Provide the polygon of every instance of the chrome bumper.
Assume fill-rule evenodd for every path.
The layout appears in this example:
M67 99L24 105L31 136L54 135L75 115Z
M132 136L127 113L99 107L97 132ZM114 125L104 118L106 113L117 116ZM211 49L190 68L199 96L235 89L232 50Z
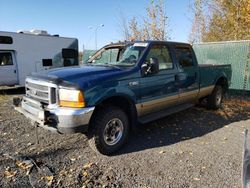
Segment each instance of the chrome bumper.
M73 133L80 132L86 129L89 123L91 117L95 108L96 107L89 107L80 109L60 107L56 107L53 109L43 109L40 103L31 99L24 97L19 107L15 107L15 109L30 119L34 122L38 123L38 126L49 130L54 132L65 133Z

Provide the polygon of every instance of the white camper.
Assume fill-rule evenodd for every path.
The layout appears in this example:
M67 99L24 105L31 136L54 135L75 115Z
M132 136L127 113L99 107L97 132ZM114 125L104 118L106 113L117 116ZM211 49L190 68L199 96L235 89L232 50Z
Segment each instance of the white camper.
M52 68L78 65L78 40L75 38L70 38L60 37L57 35L49 35L46 31L38 30L33 30L29 31L18 31L17 33L0 31L0 86L17 86L15 85L24 86L25 84L25 80L26 76L32 72L37 72L48 69Z

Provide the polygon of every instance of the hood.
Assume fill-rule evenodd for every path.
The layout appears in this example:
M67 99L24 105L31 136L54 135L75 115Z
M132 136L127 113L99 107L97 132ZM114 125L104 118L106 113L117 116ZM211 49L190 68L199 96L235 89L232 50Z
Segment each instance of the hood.
M66 82L80 86L83 84L85 84L91 80L100 79L100 77L110 76L122 72L122 69L118 68L119 67L103 66L76 66L72 67L67 67L51 69L44 71L32 73L31 76L34 77L47 80L55 81L62 82L60 81Z

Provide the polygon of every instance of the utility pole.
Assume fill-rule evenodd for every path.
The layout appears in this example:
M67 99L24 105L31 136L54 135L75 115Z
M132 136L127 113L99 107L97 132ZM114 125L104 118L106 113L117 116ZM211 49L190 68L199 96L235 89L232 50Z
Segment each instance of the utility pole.
M99 28L104 27L104 24L102 24L98 26L95 28L95 50L97 50L97 32ZM94 27L90 26L87 28L91 29Z

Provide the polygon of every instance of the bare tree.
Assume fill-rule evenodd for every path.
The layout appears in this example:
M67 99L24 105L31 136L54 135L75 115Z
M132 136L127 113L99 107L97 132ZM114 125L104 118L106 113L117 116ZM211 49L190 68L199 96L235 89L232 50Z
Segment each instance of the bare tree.
M167 25L168 17L166 16L165 5L164 0L151 0L150 4L149 5L146 9L146 16L139 19L135 17L128 21L129 30L128 32L131 39L138 40L165 40L169 39L169 36L167 32ZM125 31L127 32L126 28L126 24L122 24L123 26L123 34L125 37Z
M123 35L124 40L130 40L131 36L130 35L130 29L128 23L128 22L125 15L121 12L120 11L120 15L119 24L120 28Z
M136 19L134 16L129 22L129 26L131 34L131 39L135 40L140 39L141 39L142 35L142 34L139 28L138 29L138 24Z
M192 27L191 32L189 36L189 42L192 43L197 43L202 42L202 37L204 33L206 30L206 22L205 17L203 11L203 6L204 0L202 3L202 0L195 0L194 5L191 5L190 7L193 13L194 13Z

